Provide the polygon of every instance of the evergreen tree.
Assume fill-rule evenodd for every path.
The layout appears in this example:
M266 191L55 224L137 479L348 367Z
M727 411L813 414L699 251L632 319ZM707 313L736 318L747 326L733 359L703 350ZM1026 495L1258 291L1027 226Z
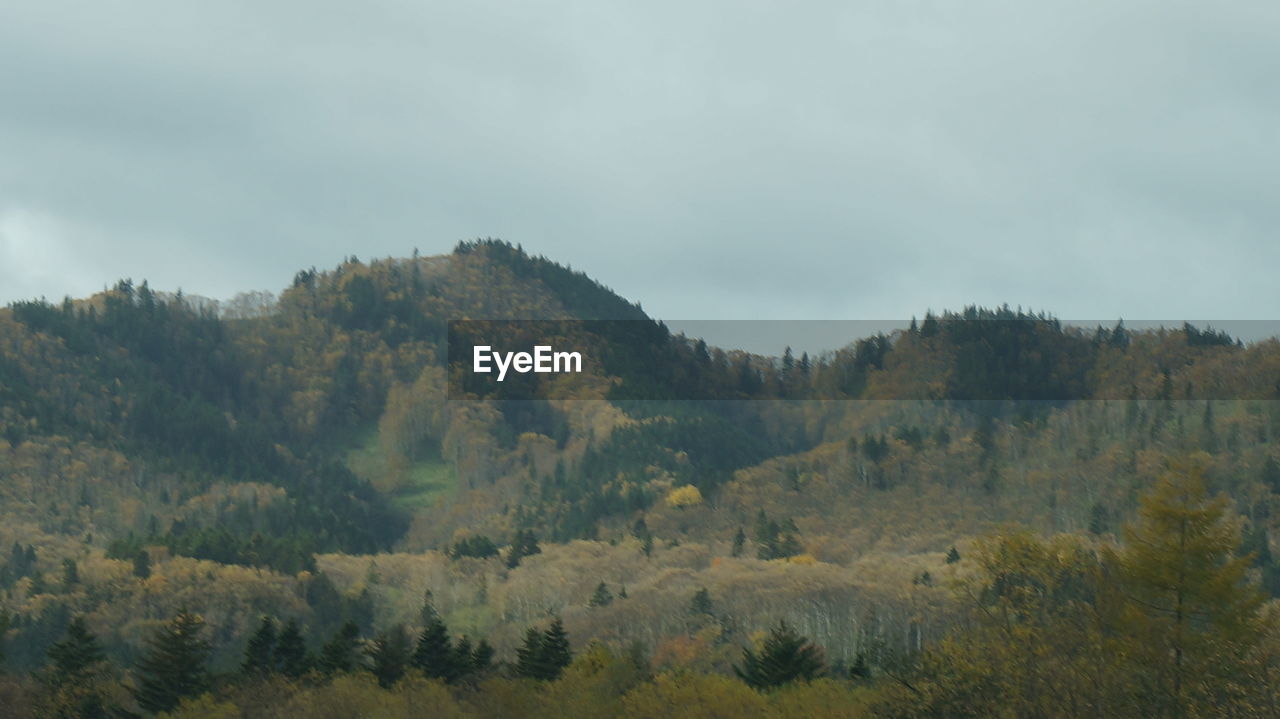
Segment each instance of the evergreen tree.
M555 680L561 673L572 661L572 654L568 637L560 618L556 617L544 635L542 650L542 662L551 674L547 679Z
M371 662L371 670L381 686L387 689L397 682L405 673L411 653L409 640L403 627L396 626L374 638L368 650L368 655Z
M732 547L731 556L736 558L741 556L745 546L746 536L742 527L739 527L734 537Z
M596 588L588 602L588 606L592 608L597 608L606 606L612 603L614 597L612 593L605 582L601 581Z
M4 664L6 659L5 654L4 638L12 623L12 615L6 610L0 608L0 674L4 673Z
M347 621L322 649L318 662L319 669L327 675L349 672L356 668L360 660L359 647L359 628L354 621Z
M490 669L496 652L492 646L485 640L482 639L476 646L472 654L471 665L473 673L484 673Z
M290 619L281 632L276 643L274 655L276 665L282 673L292 678L301 677L310 667L311 661L301 629L296 619Z
M859 652L856 656L854 662L849 669L849 678L856 681L862 681L870 678L871 671L864 652Z
M735 673L749 685L757 689L768 689L798 680L809 681L821 675L825 669L825 662L821 650L796 633L784 622L780 622L765 640L758 655L750 649L744 649L742 667L734 666Z
M243 675L254 677L264 677L274 672L277 666L275 656L277 636L276 623L271 617L264 615L261 619L259 627L250 638L245 650L241 668Z
M39 715L70 719L105 719L108 715L106 694L100 680L107 667L105 654L96 637L89 632L82 617L76 617L69 624L63 639L50 647L47 653L49 665L40 677L43 686L38 709Z
M946 564L953 564L958 562L962 559L955 545L951 546L946 555Z
M136 665L138 680L135 696L139 704L146 710L157 713L172 710L183 698L199 696L209 688L209 678L206 666L211 647L201 636L204 625L203 618L183 609L175 618L148 638L146 652Z
M145 580L151 576L150 557L148 552L144 549L139 549L132 557L133 572L134 576Z
M514 668L516 674L521 677L536 679L545 679L541 662L543 645L543 633L535 627L531 627L526 630L524 642L517 650L517 661Z
M507 564L508 568L515 568L520 562L523 558L542 552L531 529L517 530L508 553Z
M80 581L77 564L74 559L68 558L64 558L62 562L63 571L62 582L64 592L70 592Z
M560 619L556 618L546 631L538 631L535 627L527 630L524 643L517 651L517 660L515 671L518 676L548 681L555 680L573 660L567 635Z
M1280 463L1274 456L1268 456L1265 461L1261 473L1261 479L1265 486L1273 493L1280 494Z
M82 617L76 616L69 624L63 640L52 645L47 652L50 663L48 674L49 680L54 683L80 685L102 670L106 657L99 641L88 629Z
M428 621L418 639L411 663L422 671L427 677L438 678L447 681L453 681L462 673L458 665L456 652L448 635L447 627L435 611L431 609ZM424 607L424 616L428 614Z
M690 605L690 613L696 616L700 615L713 616L713 603L708 590L704 586L693 594Z

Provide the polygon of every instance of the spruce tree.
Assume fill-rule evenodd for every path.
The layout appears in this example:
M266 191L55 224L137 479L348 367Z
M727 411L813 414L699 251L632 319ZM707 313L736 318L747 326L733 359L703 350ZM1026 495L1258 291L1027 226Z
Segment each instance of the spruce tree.
M184 698L197 696L209 689L209 678L206 666L211 647L201 636L204 625L203 618L183 609L175 618L148 638L146 652L136 664L138 684L134 692L138 702L145 710L157 713L172 710Z
M246 647L241 667L242 674L252 677L264 677L276 671L275 651L277 639L276 623L271 617L264 615L261 619L259 627L250 638Z
M741 556L745 546L746 536L742 527L739 527L733 541L731 553L731 556L736 558Z
M412 664L423 671L427 677L453 681L460 675L456 656L446 626L440 618L432 610L430 619L420 635L412 659Z
M556 617L544 634L542 650L542 662L549 674L548 679L553 680L559 677L562 672L572 661L572 654L567 633L560 618Z
M780 622L765 640L758 654L750 649L744 649L742 666L734 666L735 673L749 685L757 689L768 689L798 680L809 681L823 673L825 666L822 651L808 640L795 632L784 622Z
M324 673L329 675L352 671L360 661L359 650L359 628L354 621L347 621L322 649L318 662L319 669Z
M527 630L524 643L517 651L517 660L515 671L518 676L547 681L555 680L572 661L572 655L567 634L560 619L556 618L545 632L533 628Z
M961 560L961 556L957 549L954 545L951 546L946 555L946 564L952 564L956 563Z
M151 576L150 557L148 553L145 549L140 549L133 555L132 562L134 576L145 580Z
M411 653L409 640L403 627L396 626L374 638L368 650L372 672L382 687L388 688L397 682L405 673Z
M495 655L495 650L487 641L482 639L476 646L472 653L471 666L473 673L484 673L490 669Z
M709 616L713 615L713 604L708 590L704 587L695 592L691 600L690 609L690 613L694 615L704 615Z
M588 606L592 608L597 608L606 606L612 603L614 597L612 593L605 582L601 581L596 588L589 600Z
M50 663L47 677L54 683L80 685L102 670L106 657L99 641L88 629L82 617L76 616L69 624L63 639L50 647L47 653Z
M310 667L311 661L301 629L296 619L290 619L281 632L276 643L274 655L276 665L282 673L292 678L301 677Z
M89 632L82 617L76 617L69 624L63 639L50 647L47 653L49 664L46 670L39 675L43 688L38 701L37 713L41 716L93 719L108 717L107 698L100 680L107 669L105 653L96 637Z

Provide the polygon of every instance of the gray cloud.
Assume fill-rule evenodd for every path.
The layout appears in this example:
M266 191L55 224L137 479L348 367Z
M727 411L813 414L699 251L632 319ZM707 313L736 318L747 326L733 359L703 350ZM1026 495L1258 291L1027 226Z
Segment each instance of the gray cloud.
M375 3L323 9L312 3L8 3L0 8L0 302L37 295L87 294L123 276L222 298L247 289L280 289L302 266L331 266L343 258L444 252L460 239L497 235L588 272L658 315L679 318L893 318L976 302L1022 304L1068 317L1269 318L1277 313L1280 215L1280 101L1277 3L1044 3L871 0L860 3L729 3L697 8L688 3Z

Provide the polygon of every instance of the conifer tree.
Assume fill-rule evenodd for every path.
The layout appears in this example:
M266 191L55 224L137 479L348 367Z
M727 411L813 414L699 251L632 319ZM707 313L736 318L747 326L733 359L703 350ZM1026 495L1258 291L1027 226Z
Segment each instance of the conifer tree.
M482 639L476 646L472 653L471 666L473 673L483 673L490 669L495 655L495 650L487 641Z
M745 546L746 536L742 527L739 527L734 537L731 552L731 556L736 558L741 556Z
M713 604L708 590L703 586L692 596L690 607L690 613L694 615L705 615L709 616L713 615Z
M99 680L107 669L105 654L98 640L88 629L82 617L76 616L69 624L63 639L50 647L47 653L49 664L40 677L43 688L38 704L38 711L41 716L93 719L108 716L106 693Z
M360 661L359 646L359 628L354 621L347 621L323 647L318 660L318 667L325 674L332 674L352 671Z
M144 580L150 577L151 573L150 561L150 557L145 549L139 549L133 556L132 563L134 576Z
M264 677L274 672L276 668L275 654L277 637L276 623L271 617L264 615L261 620L258 628L250 638L245 650L241 670L246 676L257 677Z
M1208 455L1200 453L1171 462L1154 487L1142 498L1137 521L1126 529L1127 546L1120 558L1135 612L1131 625L1141 633L1141 645L1151 652L1147 662L1162 690L1152 701L1169 702L1166 710L1179 716L1185 713L1193 685L1202 687L1206 676L1231 676L1234 657L1239 657L1250 643L1256 641L1255 622L1262 597L1258 589L1246 580L1251 558L1237 556L1242 522L1229 514L1226 496L1210 497L1205 477Z
M424 616L430 617L418 639L411 663L422 671L427 677L453 681L461 674L454 648L448 634L447 627L433 609L428 613L424 607Z
M784 622L780 622L769 634L758 654L750 649L744 649L742 666L734 666L735 673L749 685L757 689L768 689L798 680L809 681L819 676L826 669L822 651L794 631Z
M146 710L157 713L172 710L183 698L199 696L209 688L209 678L206 666L211 647L201 636L205 621L198 615L182 609L174 619L154 633L147 641L147 651L136 665L138 680L135 696L140 705Z
M408 638L403 627L395 626L375 638L368 649L372 672L382 687L387 688L396 683L404 674L410 659L411 650Z
M282 630L276 643L274 655L276 665L282 673L292 678L301 677L310 667L310 658L301 629L296 619L290 619Z
M517 651L517 662L515 669L518 676L548 681L555 680L572 661L572 655L567 634L564 629L562 621L557 617L545 631L540 631L535 628L527 629L524 643Z
M612 603L614 597L612 593L605 582L601 581L597 586L589 600L588 606L592 608L597 608L606 606Z
M959 562L961 558L957 548L952 544L946 555L946 564L953 564Z

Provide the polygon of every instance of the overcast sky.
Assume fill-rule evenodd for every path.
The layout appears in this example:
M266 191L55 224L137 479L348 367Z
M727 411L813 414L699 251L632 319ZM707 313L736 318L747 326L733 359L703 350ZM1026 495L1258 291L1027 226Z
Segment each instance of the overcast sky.
M221 299L252 289L280 290L304 266L332 267L344 257L446 253L460 238L501 237L580 269L667 318L897 318L970 303L1023 305L1069 318L1272 319L1280 308L1280 2L885 0L791 3L375 2L323 5L315 2L69 2L12 0L0 4L0 300L86 295L123 276Z

